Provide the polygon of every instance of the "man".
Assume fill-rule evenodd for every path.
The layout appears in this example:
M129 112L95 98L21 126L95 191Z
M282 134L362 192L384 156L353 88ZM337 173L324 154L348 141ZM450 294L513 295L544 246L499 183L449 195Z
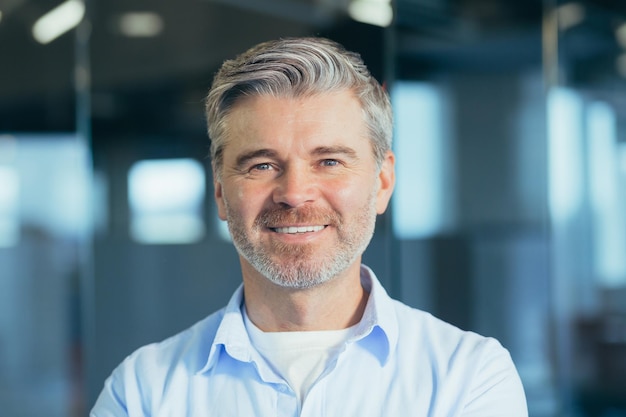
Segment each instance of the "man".
M371 76L359 56L325 39L305 38L266 42L223 64L206 99L216 201L220 218L226 220L240 259L243 282L226 307L166 341L141 348L126 359L110 376L90 416L100 417L143 416L314 416L525 417L527 413L522 386L509 354L497 341L461 330L389 298L372 271L359 262L373 234L376 215L385 212L394 186L394 156L391 150L391 110L387 94Z

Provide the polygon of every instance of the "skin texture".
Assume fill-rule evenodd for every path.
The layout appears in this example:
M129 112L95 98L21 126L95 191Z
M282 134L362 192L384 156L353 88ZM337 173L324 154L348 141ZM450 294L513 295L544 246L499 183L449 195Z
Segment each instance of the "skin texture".
M357 323L360 319L368 296L360 285L360 268L361 256L372 237L376 215L384 212L390 199L394 183L394 155L389 151L378 170L359 103L349 90L296 99L267 96L250 97L237 104L228 117L228 132L224 150L221 179L215 182L215 196L220 218L228 221L233 241L239 252L243 278L246 309L251 320L262 330L270 331L342 329Z

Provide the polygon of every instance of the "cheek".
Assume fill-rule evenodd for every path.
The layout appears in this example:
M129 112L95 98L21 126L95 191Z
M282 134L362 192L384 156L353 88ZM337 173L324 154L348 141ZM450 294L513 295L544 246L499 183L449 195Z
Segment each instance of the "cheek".
M366 181L345 181L340 183L336 183L331 186L324 187L327 191L326 198L329 202L336 210L345 212L344 215L351 215L353 211L361 208L371 200L372 191L374 186L373 183Z
M235 216L240 220L244 220L246 222L253 222L255 218L258 214L262 205L261 193L246 189L242 187L234 187L233 191L224 195L225 202L228 209L228 214L230 217Z
M236 184L226 182L218 187L215 194L218 211L218 214L221 220L228 220L233 217L237 217L238 219L245 218L246 214L246 210L249 210L252 203L251 198L249 198L255 194L248 193L241 187Z

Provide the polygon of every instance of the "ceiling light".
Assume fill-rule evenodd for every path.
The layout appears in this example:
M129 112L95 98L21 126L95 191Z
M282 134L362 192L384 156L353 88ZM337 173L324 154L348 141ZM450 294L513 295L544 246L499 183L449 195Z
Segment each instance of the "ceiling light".
M85 6L82 0L68 0L47 13L38 19L33 26L32 33L35 39L42 44L47 44L78 25L84 17L85 11Z
M152 12L130 12L122 15L119 20L119 29L122 34L129 37L151 37L156 36L162 32L164 24L163 20L159 14Z
M626 49L626 23L622 23L617 29L615 34L617 41L622 48Z
M570 3L559 6L557 10L558 21L558 25L560 30L566 30L571 28L577 25L583 21L585 17L585 8L579 3Z
M353 0L350 4L348 10L350 16L355 20L360 22L383 27L389 26L393 19L393 10L389 0Z

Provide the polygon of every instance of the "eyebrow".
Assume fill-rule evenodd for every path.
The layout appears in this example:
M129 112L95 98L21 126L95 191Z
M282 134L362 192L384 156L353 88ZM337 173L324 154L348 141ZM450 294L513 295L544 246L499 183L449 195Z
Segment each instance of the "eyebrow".
M344 155L351 158L357 159L357 153L354 149L344 146L338 145L336 146L321 146L314 149L312 153L314 155L320 156L329 155Z
M254 150L240 154L236 159L236 166L239 170L244 167L252 160L258 158L275 158L277 155L277 153L270 149L264 148L260 149Z
M235 165L237 169L241 169L248 165L251 160L258 158L277 158L278 156L277 152L271 149L263 148L241 153L236 159L236 163ZM349 147L339 145L337 146L319 146L314 149L311 154L316 156L339 155L344 155L350 158L357 159L357 152L353 149Z

